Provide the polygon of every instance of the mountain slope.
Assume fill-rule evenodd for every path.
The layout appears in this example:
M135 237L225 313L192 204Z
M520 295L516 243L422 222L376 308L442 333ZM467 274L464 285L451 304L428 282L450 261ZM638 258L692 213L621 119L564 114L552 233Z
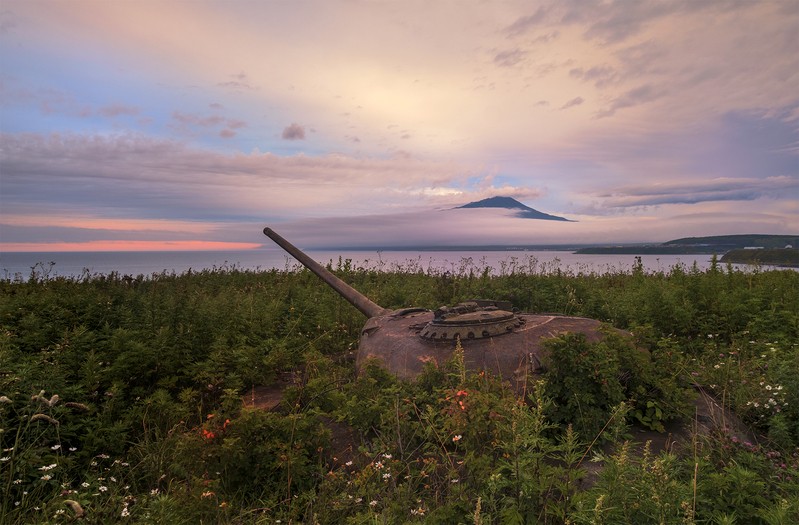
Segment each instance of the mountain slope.
M540 220L570 221L569 219L544 213L529 207L510 197L497 196L470 203L454 208L457 209L480 208L502 208L516 211L515 216L519 218L535 219Z

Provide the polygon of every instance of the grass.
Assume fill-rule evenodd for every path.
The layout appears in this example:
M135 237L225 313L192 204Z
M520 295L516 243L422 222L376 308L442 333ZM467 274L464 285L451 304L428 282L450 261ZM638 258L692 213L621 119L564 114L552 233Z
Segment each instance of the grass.
M555 351L546 373L523 400L499 379L464 369L457 355L445 367L429 368L415 383L400 382L375 365L356 372L348 356L356 348L363 317L309 272L300 270L244 271L233 268L151 276L87 275L72 280L33 273L25 282L0 281L0 523L149 523L794 523L799 518L799 273L791 271L738 271L716 264L706 271L680 266L661 271L577 273L517 260L494 272L469 262L439 271L412 264L397 268L357 267L344 259L331 269L383 307L435 307L477 297L509 300L522 311L564 313L595 318L634 334L636 345L649 351L646 359L621 339L592 345L572 335L549 342ZM741 440L734 432L694 433L681 449L659 452L629 443L631 424L657 429L681 419L690 422L691 384L700 384L746 424L756 441ZM254 388L287 377L292 378L284 403L274 412L246 408L242 400Z

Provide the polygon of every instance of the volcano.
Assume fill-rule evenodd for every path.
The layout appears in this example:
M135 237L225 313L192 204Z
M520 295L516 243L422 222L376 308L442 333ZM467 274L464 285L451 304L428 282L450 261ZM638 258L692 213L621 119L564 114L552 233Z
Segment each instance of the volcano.
M516 217L521 218L541 220L566 221L570 222L570 220L563 217L547 214L529 207L510 197L497 196L473 202L454 208L457 209L483 208L501 208L514 211Z

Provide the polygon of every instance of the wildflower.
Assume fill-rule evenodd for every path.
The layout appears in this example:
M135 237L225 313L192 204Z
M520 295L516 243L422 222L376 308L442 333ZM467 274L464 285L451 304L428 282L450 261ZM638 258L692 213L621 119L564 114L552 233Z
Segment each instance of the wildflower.
M126 517L130 516L130 512L126 503L121 512L121 517Z
M203 429L202 432L203 436L206 440L210 440L214 438L215 438L215 434L211 431L209 431L205 429Z
M69 447L68 451L69 450L71 452L77 451L77 447Z
M0 403L12 403L12 400L6 396L4 395L2 396L0 396Z
M457 442L461 440L462 439L462 435L454 435L452 439L453 442Z
M201 497L206 498L214 496L216 494L212 491L206 491L201 494Z
M48 474L44 474L40 479L46 481L50 481L48 480L52 479L52 476Z
M97 489L101 492L105 492L109 489L105 486L101 486Z
M381 469L384 467L383 463L379 461L376 461L374 465L376 469L380 470Z
M117 481L115 477L113 477L113 476L109 478L111 482L115 482Z
M721 367L719 366L721 365L718 364L714 365L715 370L716 369L718 369Z
M391 474L390 473L386 473L382 476L384 480L387 480L391 478Z
M0 457L0 462L6 462L10 460L11 458L7 456L3 457Z
M81 487L86 488L87 488L91 485L87 482L83 482L82 484L81 482Z
M457 479L452 479L451 482L452 483L454 484L459 483L459 479L455 478Z
M159 494L159 489L157 488L155 488L151 490L150 493L151 496L154 496Z
M359 497L355 499L355 503L358 504L362 502L363 500L363 498Z
M393 456L392 455L388 453L385 453L381 456L386 459L392 459Z
M57 467L57 464L55 463L49 465L40 467L38 470L42 471L46 471L51 470Z
M772 386L770 385L766 385L765 388L766 390L770 391L772 390Z
M18 485L22 483L24 481L21 479L17 479L15 480L14 480L13 484Z
M57 445L50 446L51 450L57 450L61 448L61 445L59 444L55 444Z
M374 507L379 503L375 500L371 500L369 504L372 507Z
M345 463L346 466L351 466L353 465L353 461L350 460Z
M65 514L66 511L62 509L60 509L55 512L55 514L56 516Z

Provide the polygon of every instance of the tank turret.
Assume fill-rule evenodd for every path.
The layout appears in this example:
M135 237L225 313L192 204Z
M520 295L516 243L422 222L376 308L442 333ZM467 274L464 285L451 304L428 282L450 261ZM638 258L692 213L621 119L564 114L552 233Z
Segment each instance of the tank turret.
M541 315L517 312L508 301L478 300L470 301L451 306L443 306L434 311L424 308L412 307L392 310L381 307L340 279L268 227L263 230L266 235L324 281L368 318L361 332L355 367L361 367L368 359L378 359L390 372L403 379L413 379L421 373L427 363L443 363L450 358L459 341L463 350L464 362L467 369L478 371L482 370L501 377L523 388L529 376L540 372L545 349L542 341L566 332L584 333L589 342L596 342L602 338L599 321L586 318L555 315Z

